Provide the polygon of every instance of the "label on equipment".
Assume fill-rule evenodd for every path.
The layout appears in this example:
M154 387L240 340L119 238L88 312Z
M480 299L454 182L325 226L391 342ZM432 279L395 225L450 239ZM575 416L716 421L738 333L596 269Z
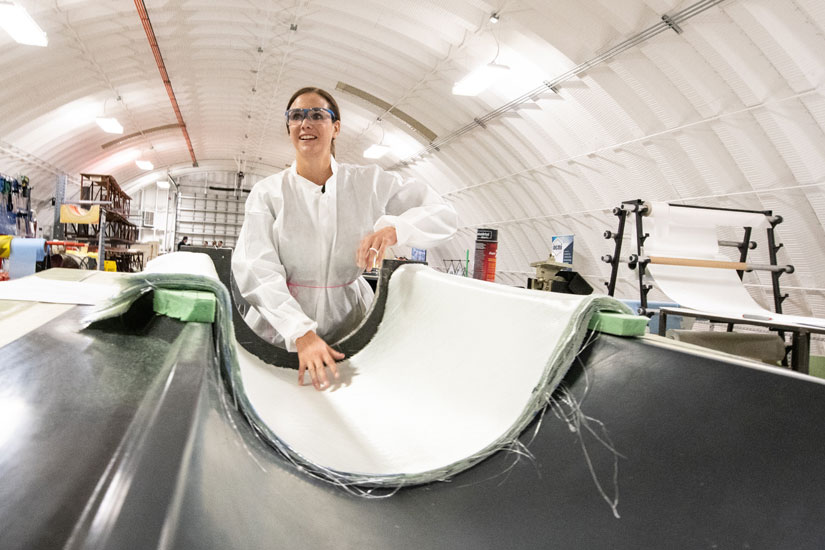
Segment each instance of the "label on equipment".
M477 229L477 241L488 241L497 242L497 230L493 229Z
M573 261L573 249L574 235L565 235L563 236L553 236L551 241L552 245L552 254L555 261L572 265Z

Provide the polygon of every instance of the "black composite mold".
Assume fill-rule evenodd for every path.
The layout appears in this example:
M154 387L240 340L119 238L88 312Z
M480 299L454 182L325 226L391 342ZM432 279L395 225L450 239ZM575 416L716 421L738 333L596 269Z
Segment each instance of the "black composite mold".
M78 330L80 307L1 349L0 390L4 403L20 403L16 423L0 450L0 535L3 548L306 548L310 549L623 548L825 548L825 473L821 469L825 386L813 380L662 347L641 340L600 335L586 348L563 382L588 416L602 423L620 456L618 460L619 520L600 496L593 474L611 496L614 454L588 432L574 433L565 421L549 411L529 447L535 460L502 451L448 482L402 489L388 499L363 499L303 474L259 439L235 406L222 380L209 325L155 319L141 331L118 326Z

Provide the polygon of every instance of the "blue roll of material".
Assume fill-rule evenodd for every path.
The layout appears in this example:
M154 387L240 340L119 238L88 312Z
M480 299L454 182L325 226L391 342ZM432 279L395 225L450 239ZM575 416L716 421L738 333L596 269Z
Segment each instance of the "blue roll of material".
M45 249L46 243L45 239L39 238L13 238L11 244L11 252L9 258L9 275L10 279L14 279L34 274L35 272L35 262L44 260L45 254Z

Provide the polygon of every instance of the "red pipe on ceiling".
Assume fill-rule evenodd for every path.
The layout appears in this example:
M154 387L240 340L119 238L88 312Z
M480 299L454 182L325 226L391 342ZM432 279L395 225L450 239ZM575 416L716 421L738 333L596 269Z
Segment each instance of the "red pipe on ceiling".
M182 130L194 167L198 165L188 131L175 96L156 38L153 28L151 23L143 0L134 0L134 2L151 48L168 95L179 124Z

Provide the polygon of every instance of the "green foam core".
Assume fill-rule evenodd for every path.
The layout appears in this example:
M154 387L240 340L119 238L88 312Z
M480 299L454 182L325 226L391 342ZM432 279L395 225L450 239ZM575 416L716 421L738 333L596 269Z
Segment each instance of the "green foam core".
M622 336L635 336L644 335L649 320L647 317L621 313L604 311L601 311L594 314L591 318L588 328L594 330L604 333Z
M213 293L202 291L155 289L153 303L154 311L159 314L189 322L214 322L216 309L216 299Z
M819 356L811 355L809 365L809 374L813 376L825 379L825 356Z

